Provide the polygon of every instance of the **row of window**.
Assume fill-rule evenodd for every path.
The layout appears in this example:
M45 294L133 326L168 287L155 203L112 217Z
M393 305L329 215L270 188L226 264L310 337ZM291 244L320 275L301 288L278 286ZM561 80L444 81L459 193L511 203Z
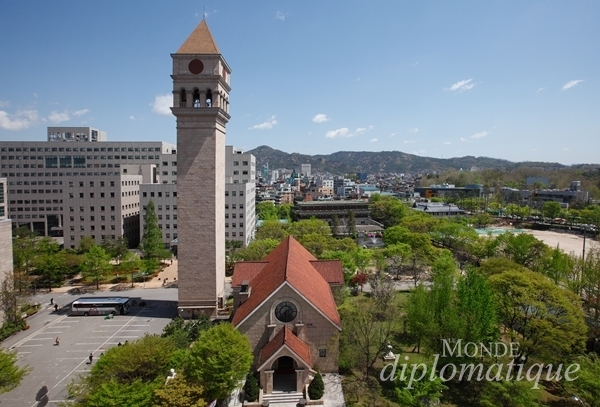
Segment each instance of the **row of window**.
M84 212L85 211L85 207L84 206L80 206L79 209L80 212ZM89 209L90 212L94 212L95 210L95 206L90 206ZM75 210L73 206L70 206L69 208L69 212L74 212ZM100 212L104 212L106 207L104 206L100 206ZM110 211L113 212L115 211L115 206L110 206Z
M17 204L27 204L25 205L34 204L38 204L38 200L10 200L10 204L12 205ZM58 203L63 203L62 199L60 200L56 199L52 200L46 200L40 199L39 202L41 204L47 203L48 204L53 203L57 204Z
M95 231L95 225L90 225L89 228L90 231ZM86 230L84 226L82 225L80 225L79 229L80 231L84 231ZM106 225L100 225L100 230L106 230ZM113 224L111 225L110 226L110 230L116 230L115 225ZM74 226L70 226L70 231L74 231L75 229L75 227Z
M61 168L70 168L71 166L80 167L84 166L87 160L137 160L141 159L144 160L159 160L161 155L85 155L77 155L53 156L47 155L45 156L0 156L0 160L16 160L21 161L44 160L47 167L57 167L59 162ZM168 161L163 161L162 166L169 166ZM171 162L171 166L177 166L177 162ZM21 168L21 164L17 164L17 168ZM39 164L39 168L43 168L43 164ZM30 163L34 169L36 165ZM160 165L158 162L156 165Z
M32 212L39 211L48 211L57 212L62 211L62 207L32 207L28 206L26 207L21 207L17 208L13 207L10 208L10 212L23 212L23 211L27 212L34 211Z
M32 177L44 177L69 176L118 176L121 174L118 172L75 172L73 173L69 172L65 173L59 172L61 173L2 173L1 175L3 178L14 177L14 176L19 177L23 176L27 177L31 176ZM9 185L14 185L14 181L9 181ZM106 164L102 164L103 167ZM119 165L115 165L116 168Z
M231 191L231 196L238 196L237 193L237 191ZM239 191L239 196L244 196L244 191ZM225 191L225 196L230 196L230 195L229 191Z
M239 232L239 237L243 237L244 236L244 232L239 231L241 232ZM236 234L236 232L231 232L232 237L237 237ZM225 237L229 237L229 232L225 232Z
M163 195L162 191L158 191L156 194L159 198L163 196ZM165 191L165 197L169 197L171 196L171 192L169 191ZM150 195L150 197L155 197L155 193L156 192L152 191L149 193ZM143 192L142 195L145 199L148 195L149 194L147 192ZM177 197L177 193L175 190L173 193L173 197Z
M161 211L163 210L163 206L161 205L157 205L156 208L157 211ZM165 210L169 211L171 206L169 205L165 205ZM173 210L177 210L177 205L173 205ZM145 204L143 207L144 212L145 211L147 207Z
M170 214L166 214L165 217L166 220L170 220L171 219L171 215ZM157 214L158 220L162 220L164 215L160 214L158 216ZM173 214L173 219L176 220L177 220L177 214Z
M88 148L83 147L79 148L80 147L30 147L32 148L26 147L22 148L18 147L2 147L0 150L2 152L36 152L34 151L40 152L44 151L49 152L51 151L56 152L56 151L60 152L64 151L68 152L72 151L77 152L90 152L95 151L106 152L119 151L124 152L128 151L145 152L145 151L152 152L161 152L161 147L134 147L113 147L86 147Z
M249 164L249 162L247 161L243 161L242 164L244 166L248 166ZM233 161L233 165L235 166L239 166L239 161Z
M239 175L239 171L238 170L234 170L233 173L233 175ZM242 173L244 175L248 175L248 171L247 170L243 170Z
M105 221L106 219L107 218L103 215L101 215L100 218L101 221ZM85 220L84 216L80 216L79 219L79 221L84 222ZM111 221L115 221L115 215L111 215L110 218ZM74 216L70 216L70 221L73 222L75 221L75 217ZM95 216L90 216L90 221L95 221Z
M231 226L233 228L238 227L235 225L239 225L240 228L243 228L244 226L244 224L243 223L235 224L237 223L232 223ZM225 225L226 229L227 228L229 227L229 223L226 222Z
M244 218L244 214L242 213L240 213L239 216L240 219L243 219ZM232 215L231 213L231 218L236 219L236 215L234 212ZM229 214L227 212L225 215L226 220L227 219L229 218Z
M59 189L51 189L53 190L47 189L46 190L40 189L38 190L34 189L30 190L28 189L24 190L18 189L17 190L11 189L10 191L9 189L9 194L23 194L23 193L27 194L31 193L33 194L38 193L42 194L43 193L49 194L50 193L62 193L63 191L62 189L58 190Z

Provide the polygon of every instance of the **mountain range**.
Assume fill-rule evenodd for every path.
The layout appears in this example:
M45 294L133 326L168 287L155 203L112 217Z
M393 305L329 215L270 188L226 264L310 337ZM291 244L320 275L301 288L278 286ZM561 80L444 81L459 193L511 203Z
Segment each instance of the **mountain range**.
M328 172L334 174L344 174L362 172L373 174L382 173L415 173L431 171L458 170L469 170L475 167L479 169L489 168L490 169L509 170L524 166L549 169L555 169L567 167L559 163L531 162L512 162L507 160L484 157L467 156L445 159L419 156L398 151L389 151L373 152L341 151L326 155L307 155L296 153L287 153L264 145L248 151L256 157L257 172L268 162L269 169L287 168L300 172L301 164L311 164L311 172Z

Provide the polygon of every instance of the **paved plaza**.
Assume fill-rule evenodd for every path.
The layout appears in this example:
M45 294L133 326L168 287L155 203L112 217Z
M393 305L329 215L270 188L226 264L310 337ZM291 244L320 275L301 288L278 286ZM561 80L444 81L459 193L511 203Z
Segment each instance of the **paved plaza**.
M42 310L28 319L30 328L9 338L2 343L3 347L16 351L21 365L29 365L32 369L18 388L10 392L0 395L0 406L5 407L36 407L55 406L67 396L66 387L75 377L89 371L88 357L92 352L95 362L103 352L120 343L131 342L147 334L160 334L165 325L177 314L177 289L157 288L155 289L135 289L117 293L101 291L84 296L127 296L140 303L145 302L145 306L134 306L129 314L116 316L112 319L106 319L102 316L69 316L69 304L80 296L62 292L55 292L36 296L34 300L43 304ZM50 297L61 307L56 313L50 303ZM60 345L55 345L55 338L60 336Z

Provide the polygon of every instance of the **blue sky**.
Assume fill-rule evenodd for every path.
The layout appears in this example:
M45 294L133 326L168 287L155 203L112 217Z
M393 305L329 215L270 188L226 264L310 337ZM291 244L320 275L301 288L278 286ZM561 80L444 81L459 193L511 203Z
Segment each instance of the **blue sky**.
M600 46L600 1L305 1L148 1L1 0L0 5L0 140L45 140L47 126L91 126L106 131L110 141L158 140L176 143L175 120L166 106L171 100L171 57L200 21L203 14L224 57L232 69L230 103L231 120L227 128L227 143L246 150L265 144L287 152L326 154L341 150L364 151L397 150L431 157L486 156L514 160L556 161L567 164L600 162Z

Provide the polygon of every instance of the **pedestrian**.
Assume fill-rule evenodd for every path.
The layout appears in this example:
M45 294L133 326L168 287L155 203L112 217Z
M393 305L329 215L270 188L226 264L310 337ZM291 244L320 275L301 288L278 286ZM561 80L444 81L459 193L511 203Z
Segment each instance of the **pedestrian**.
M58 310L58 304L54 304L54 309L56 313Z
M50 300L50 304L53 305L54 303L54 301L52 297Z
M60 338L57 336L55 340L55 346L59 346L60 344Z
M117 346L120 346L118 347L122 346L122 343L120 342L119 341Z
M93 360L93 353L90 353L89 358L88 356L89 360L89 364L91 365Z

